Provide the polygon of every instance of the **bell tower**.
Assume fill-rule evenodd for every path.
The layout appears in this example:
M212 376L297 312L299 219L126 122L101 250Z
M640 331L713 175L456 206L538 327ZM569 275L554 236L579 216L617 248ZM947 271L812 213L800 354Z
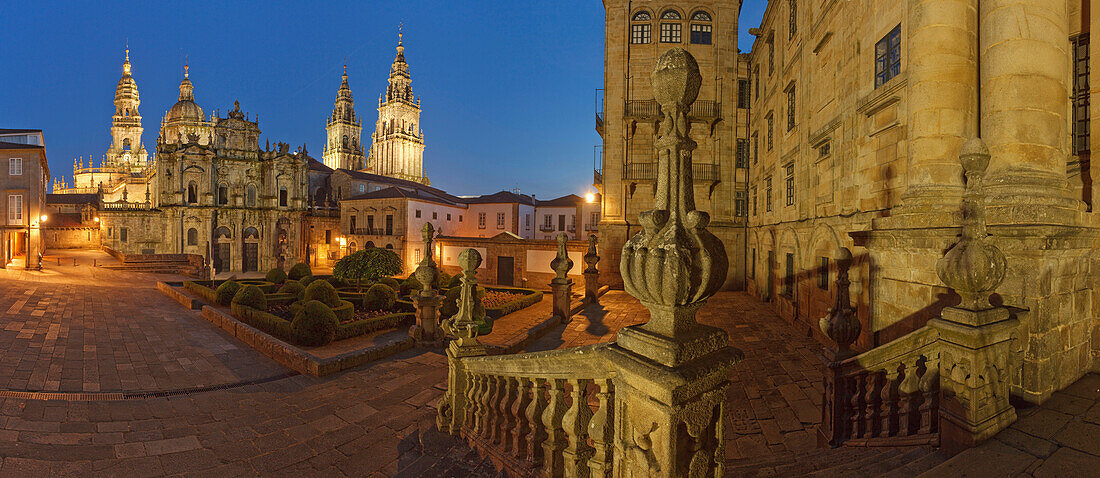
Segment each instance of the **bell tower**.
M127 47L123 67L123 74L118 83L114 99L115 111L111 127L112 143L105 156L104 166L113 167L126 167L139 170L145 167L147 159L147 154L142 143L141 137L143 130L138 109L140 101L137 85L131 74L131 65Z
M414 96L411 87L411 78L404 54L403 37L399 32L399 42L396 48L397 54L391 68L387 90L384 96L379 97L378 118L375 132L372 136L372 145L367 162L367 169L376 174L430 184L423 171L423 151L425 147L422 132L419 128L420 100Z
M341 169L358 170L364 168L364 156L361 141L361 120L354 111L354 102L348 82L347 68L345 63L342 81L334 106L334 110L326 122L327 140L322 156L324 164L333 169Z

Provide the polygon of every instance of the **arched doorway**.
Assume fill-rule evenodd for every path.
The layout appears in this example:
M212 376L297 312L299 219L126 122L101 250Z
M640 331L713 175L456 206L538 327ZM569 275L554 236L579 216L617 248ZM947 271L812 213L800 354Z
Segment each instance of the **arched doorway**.
M243 238L243 259L242 270L245 272L254 271L258 271L258 253L259 237L258 230L253 227L249 227L244 231Z
M232 232L226 227L223 226L216 229L214 235L213 265L216 271L224 271L230 269L231 259Z

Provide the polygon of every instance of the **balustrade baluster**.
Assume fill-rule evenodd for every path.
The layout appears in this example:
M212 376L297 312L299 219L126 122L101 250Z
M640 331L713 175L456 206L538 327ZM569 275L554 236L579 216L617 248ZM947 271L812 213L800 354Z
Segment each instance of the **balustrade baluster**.
M925 363L925 373L920 377L919 387L922 397L922 402L919 409L920 417L920 433L922 434L938 432L938 406L940 390L939 383L939 364L938 357L929 357Z
M470 373L469 375L468 387L466 391L466 417L463 427L469 434L476 434L477 427L477 423L479 419L478 408L478 401L481 376Z
M489 379L489 393L486 400L486 426L481 436L485 439L491 441L496 434L496 430L499 425L499 417L498 409L500 398L501 387L499 381L500 377L492 374Z
M862 438L873 438L876 434L876 427L880 413L881 398L878 393L880 389L880 376L881 372L876 370L867 374L866 383L866 392L864 398L864 406L865 410L864 417L865 427L863 431Z
M592 381L588 379L568 379L571 389L570 393L572 401L571 405L563 417L563 427L567 435L567 444L563 453L564 459L564 476L571 478L582 478L588 476L588 467L587 462L591 454L587 442L587 431L592 412L587 402L586 393L587 385Z
M512 407L516 400L517 387L516 386L516 379L512 377L502 377L505 390L501 404L500 415L501 413L501 423L498 439L493 441L500 443L500 450L506 452L511 449L512 441L516 419L512 411Z
M917 394L919 357L914 357L904 363L903 377L898 387L899 395L900 393L899 406L898 436L908 436L914 433L914 409L915 401L918 400Z
M588 433L593 442L594 450L592 457L589 461L589 471L592 478L611 478L613 457L612 448L614 442L612 420L614 416L612 408L611 389L611 379L598 379L594 381L599 388L596 394L599 407L589 422Z
M849 434L844 438L857 438L861 437L864 429L863 424L863 414L864 410L863 403L863 386L867 375L861 373L850 378L851 382L849 406L850 420Z
M532 393L532 381L522 377L516 379L517 396L514 402L511 410L515 420L515 426L513 431L511 448L513 456L517 458L525 458L527 449L526 444L527 436L532 430L530 420L526 412L532 402L531 391Z
M888 437L897 431L898 407L898 397L896 391L896 386L898 383L898 364L893 364L888 366L884 374L882 387L879 392L881 399L881 407L879 424L878 437Z
M478 419L477 436L483 436L485 431L489 429L489 414L488 410L491 379L491 375L482 375L481 385L478 397Z
M528 459L528 463L534 467L542 464L542 451L541 446L546 439L547 435L542 420L547 404L546 383L546 379L538 378L531 379L532 389L532 399L526 411L527 418L531 427L526 446L526 451Z
M566 443L565 432L562 426L562 419L565 412L564 389L564 379L548 379L549 385L549 403L542 416L542 420L547 436L543 444L543 469L548 476L561 476L563 472L563 459L562 452Z

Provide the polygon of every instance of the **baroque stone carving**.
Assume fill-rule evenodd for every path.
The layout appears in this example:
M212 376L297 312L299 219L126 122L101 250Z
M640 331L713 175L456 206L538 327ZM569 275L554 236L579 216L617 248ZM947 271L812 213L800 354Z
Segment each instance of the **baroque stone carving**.
M836 295L834 306L828 310L828 314L819 320L819 325L822 331L835 342L841 351L850 351L850 346L859 336L862 327L855 315L856 311L851 304L849 292L849 270L852 259L852 253L846 248L841 248L838 253L836 259L837 264Z
M559 233L556 237L557 245L557 255L551 262L551 268L555 271L556 275L552 282L554 284L565 284L570 281L567 276L568 272L573 268L573 262L568 256L566 246L568 239L567 233Z

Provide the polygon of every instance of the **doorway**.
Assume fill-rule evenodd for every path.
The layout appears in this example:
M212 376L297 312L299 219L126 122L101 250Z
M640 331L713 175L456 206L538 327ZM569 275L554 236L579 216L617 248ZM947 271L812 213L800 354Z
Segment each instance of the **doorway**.
M497 256L497 285L506 286L514 286L514 257L506 256Z

